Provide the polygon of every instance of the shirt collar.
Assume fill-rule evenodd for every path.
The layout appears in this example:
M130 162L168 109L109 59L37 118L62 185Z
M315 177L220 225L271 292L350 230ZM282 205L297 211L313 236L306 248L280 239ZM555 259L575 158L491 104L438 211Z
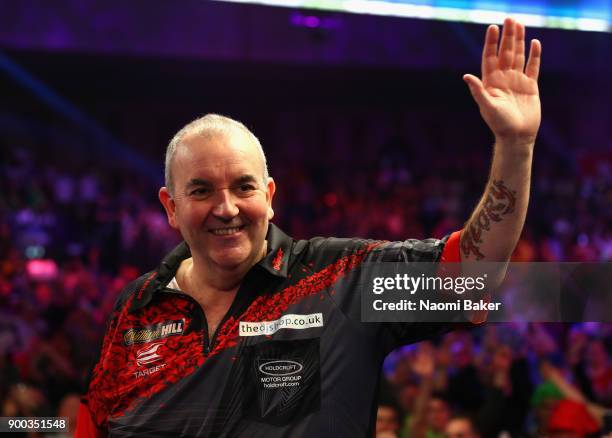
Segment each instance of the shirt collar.
M257 264L270 273L276 276L286 278L288 274L288 265L293 243L293 239L286 234L274 224L270 223L266 237L268 249L267 255Z
M168 254L163 259L155 275L151 275L145 280L137 291L130 305L130 312L133 312L147 305L152 299L154 293L166 287L175 275L182 261L191 256L191 252L187 243L183 241ZM286 278L288 274L289 261L293 243L293 239L286 234L274 224L270 223L266 237L268 251L266 256L251 269L254 269L259 266L269 273L277 277Z

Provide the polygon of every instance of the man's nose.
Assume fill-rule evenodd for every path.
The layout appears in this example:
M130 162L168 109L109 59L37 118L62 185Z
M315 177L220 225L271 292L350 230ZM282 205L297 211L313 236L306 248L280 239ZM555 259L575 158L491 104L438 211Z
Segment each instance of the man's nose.
M214 200L215 204L212 211L213 215L223 219L231 219L239 214L239 210L235 202L234 196L230 189L218 189L214 196Z

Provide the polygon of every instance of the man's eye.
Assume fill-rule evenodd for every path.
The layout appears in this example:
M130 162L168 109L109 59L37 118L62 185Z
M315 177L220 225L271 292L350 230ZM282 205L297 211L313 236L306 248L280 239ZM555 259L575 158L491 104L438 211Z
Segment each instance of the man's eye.
M256 188L254 185L250 184L241 184L239 187L239 191L243 193L246 193L255 190Z
M200 188L193 190L190 194L191 196L202 197L210 195L211 191L210 189L204 188Z

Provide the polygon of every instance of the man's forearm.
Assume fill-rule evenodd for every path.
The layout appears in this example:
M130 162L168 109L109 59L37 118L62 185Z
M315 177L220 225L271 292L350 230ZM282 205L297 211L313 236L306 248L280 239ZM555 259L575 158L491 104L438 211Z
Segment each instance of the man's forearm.
M504 144L496 141L490 176L483 196L465 226L461 236L461 256L464 261L504 262L508 261L519 239L525 220L529 198L533 144Z

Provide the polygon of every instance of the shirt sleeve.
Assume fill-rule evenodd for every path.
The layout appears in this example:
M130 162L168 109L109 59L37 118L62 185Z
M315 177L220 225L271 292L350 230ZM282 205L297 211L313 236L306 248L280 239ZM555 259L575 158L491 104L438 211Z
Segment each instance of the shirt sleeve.
M440 262L461 262L460 249L460 238L462 230L452 233L448 238L445 245L441 255Z
M445 246L440 259L440 263L446 263L461 262L460 247L460 239L462 230L451 234L446 242ZM477 325L484 323L487 320L488 310L473 310L471 311L466 311L464 315L467 321L472 324ZM491 301L491 295L488 293L483 296L483 300L488 303Z
M330 297L340 311L353 323L353 327L385 354L399 346L427 339L459 327L470 326L469 321L461 311L456 312L443 322L428 322L416 319L411 322L364 322L362 315L362 306L363 280L361 276L365 269L371 274L372 265L380 264L387 271L395 269L391 266L396 265L397 269L413 264L418 269L431 270L435 272L441 267L441 263L452 264L446 267L453 271L452 263L460 262L460 241L461 231L457 231L441 239L409 239L402 241L371 241L355 239L326 239L318 243L315 253L317 262L320 258L325 263L346 259L342 266L354 266L364 268L354 269L336 282ZM445 275L449 276L449 269L445 269ZM316 266L324 263L315 263ZM430 264L430 269L425 265Z
M409 344L436 337L454 329L472 327L480 316L473 316L472 312L458 311L454 316L454 320L445 322L416 322L394 323L380 323L378 334L378 342L385 354L400 346ZM419 249L416 255L401 258L398 262L429 262L438 264L437 272L444 277L460 275L460 264L461 260L460 247L461 230L452 233L441 240L433 239L428 239L421 241L412 241L411 248ZM425 257L420 257L418 253L429 254ZM447 263L452 266L443 266ZM439 270L443 268L444 274Z
M78 416L76 437L104 437L107 433L107 421L112 411L109 399L114 399L110 395L116 382L113 372L117 365L112 355L113 346L115 342L116 330L122 314L126 310L132 296L141 286L143 276L127 285L117 299L108 320L104 336L101 343L99 356L88 377L86 385L87 389L81 401ZM108 369L109 363L113 366Z
M93 421L91 413L86 403L81 401L79 408L77 419L76 429L74 435L75 438L102 438L107 436L106 432L98 428Z

